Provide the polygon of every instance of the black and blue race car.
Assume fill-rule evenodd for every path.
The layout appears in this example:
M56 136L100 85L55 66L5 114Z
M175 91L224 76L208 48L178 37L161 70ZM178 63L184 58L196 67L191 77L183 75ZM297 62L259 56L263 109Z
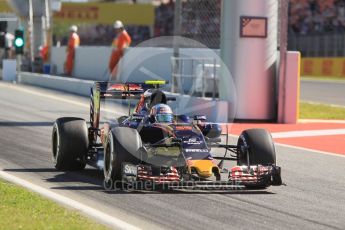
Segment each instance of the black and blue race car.
M129 186L139 189L150 187L155 188L183 189L188 188L207 188L222 189L247 188L264 189L271 185L282 185L281 170L276 164L275 148L270 133L263 129L251 129L243 131L235 145L228 145L228 135L225 135L226 143L224 144L221 124L207 122L207 118L202 115L189 116L171 113L166 104L177 99L168 96L159 87L165 81L147 81L143 83L130 83L96 82L91 91L90 118L89 127L84 119L72 117L66 117L58 118L54 125L52 135L52 149L54 166L58 170L83 170L87 164L104 171L104 184L106 188L125 188ZM100 126L101 100L128 100L130 105L133 100L137 102L133 113L130 108L127 116L122 116L114 120L104 122ZM152 112L157 108L162 109L165 118L169 115L169 120L161 120ZM235 161L236 165L229 168L224 166L226 161ZM222 156L214 153L215 149L224 149Z

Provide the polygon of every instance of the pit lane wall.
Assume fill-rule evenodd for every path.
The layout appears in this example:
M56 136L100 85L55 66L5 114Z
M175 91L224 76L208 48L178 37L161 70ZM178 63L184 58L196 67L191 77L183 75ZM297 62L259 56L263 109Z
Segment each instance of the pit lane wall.
M206 115L209 121L213 122L224 123L228 123L228 103L224 101L214 100L207 98L192 97L187 95L183 95L175 94L168 93L168 96L173 96L177 98L176 102L171 102L171 106L176 114L197 115ZM44 74L33 73L25 72L18 72L18 82L24 84L32 85L47 88L62 91L79 95L88 97L90 94L90 89L93 85L94 81L71 78L67 77L55 76Z
M345 58L319 58L315 57L317 58L302 58L301 65L301 76L306 76L325 77L344 77L345 80Z
M122 63L120 67L121 76L128 76L132 77L137 81L143 81L149 79L162 79L171 81L171 75L172 71L171 62L171 58L173 55L173 48L153 47L133 47L127 49L126 53L129 53L132 49L136 49L136 53L140 54L140 58L133 59L133 57L124 56ZM74 78L89 80L103 81L108 80L109 76L108 65L111 52L111 47L101 47L103 46L94 47L90 46L86 47L81 46L77 48L76 53L73 73L72 74ZM51 60L52 70L51 74L55 75L59 75L63 74L64 70L63 66L66 58L66 47L52 47ZM195 57L199 57L201 52L205 56L210 56L219 55L220 51L218 50L190 48L180 48L180 56ZM182 67L185 72L191 72L192 65ZM190 89L191 85L188 84L184 86L186 90ZM144 57L148 57L144 60L142 58ZM126 68L121 68L122 66L126 66Z

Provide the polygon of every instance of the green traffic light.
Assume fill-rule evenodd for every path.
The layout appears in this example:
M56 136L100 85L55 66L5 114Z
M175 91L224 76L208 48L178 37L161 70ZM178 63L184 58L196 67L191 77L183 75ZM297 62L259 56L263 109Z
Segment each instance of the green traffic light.
M16 38L15 41L15 46L18 47L22 47L24 44L24 42L22 38Z
M20 29L16 29L18 30L15 30L15 37L14 41L15 51L16 55L19 55L24 53L24 42L25 44L24 35L24 31Z

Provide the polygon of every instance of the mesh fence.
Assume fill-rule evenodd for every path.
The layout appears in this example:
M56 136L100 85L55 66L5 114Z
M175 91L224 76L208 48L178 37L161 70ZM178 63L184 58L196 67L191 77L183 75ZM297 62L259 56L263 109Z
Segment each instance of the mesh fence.
M197 41L201 43L210 48L220 48L220 34L221 0L182 0L180 14L181 14L180 21L180 35Z

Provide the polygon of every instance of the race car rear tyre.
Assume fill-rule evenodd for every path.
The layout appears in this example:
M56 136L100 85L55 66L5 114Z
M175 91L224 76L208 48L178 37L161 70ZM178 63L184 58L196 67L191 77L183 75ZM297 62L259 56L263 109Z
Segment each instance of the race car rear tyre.
M238 154L238 158L237 165L248 165L248 161L250 165L276 165L276 157L274 145L272 138L270 134L267 130L263 129L250 129L242 132L238 140L237 147ZM269 186L271 182L268 177L268 181L258 185L246 185L246 189L264 189ZM249 156L249 162L248 159L248 154Z
M52 145L53 161L54 165L57 170L80 170L84 169L86 164L84 159L87 153L88 149L89 142L88 135L88 130L86 122L82 118L69 117L65 117L57 119L53 126L52 137Z
M108 188L119 188L122 184L123 180L122 175L122 163L129 163L135 165L139 164L140 160L138 156L142 145L141 139L139 134L137 130L125 127L116 127L111 130L109 136L104 153L104 185Z
M270 134L267 130L263 129L249 129L244 131L243 131L238 140L237 146L238 156L238 160L237 165L248 165L247 150L249 154L249 165L272 165L276 163L276 157L274 145L272 138Z

